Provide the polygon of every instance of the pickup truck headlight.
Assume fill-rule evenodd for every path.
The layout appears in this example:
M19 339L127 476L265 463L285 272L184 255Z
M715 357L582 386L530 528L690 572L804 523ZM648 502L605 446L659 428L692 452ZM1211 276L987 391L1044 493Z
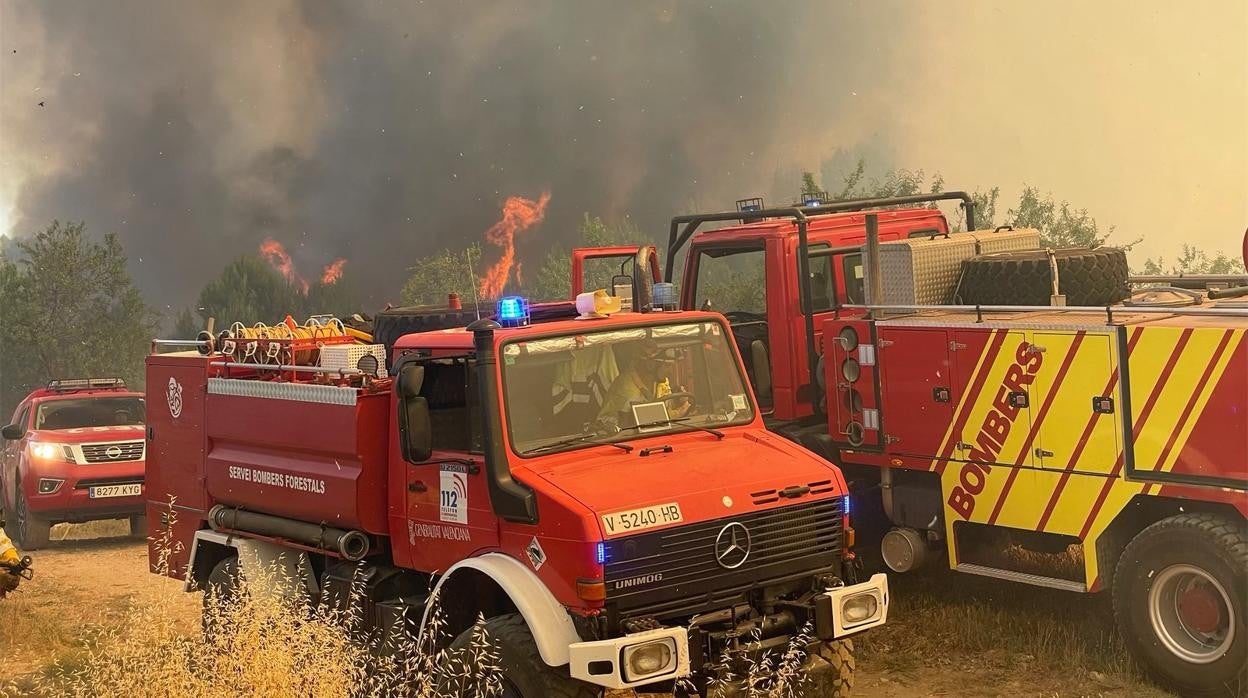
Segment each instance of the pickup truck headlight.
M623 651L623 658L625 681L632 682L651 676L663 675L674 670L676 653L675 641L671 638L664 639L626 647Z
M67 446L61 444L46 442L33 442L29 444L29 452L32 458L40 460L50 461L71 462Z

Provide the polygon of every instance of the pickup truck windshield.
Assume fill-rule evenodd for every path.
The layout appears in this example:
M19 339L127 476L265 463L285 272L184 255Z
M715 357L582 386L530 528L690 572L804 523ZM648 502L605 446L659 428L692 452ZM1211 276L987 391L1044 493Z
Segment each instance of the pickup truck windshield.
M52 430L130 425L142 425L145 419L144 399L137 397L98 397L92 398L51 400L40 404L36 414L35 429Z
M723 327L714 321L606 330L507 343L501 349L507 419L512 447L519 455L533 455L672 432L747 423L753 419L753 407Z

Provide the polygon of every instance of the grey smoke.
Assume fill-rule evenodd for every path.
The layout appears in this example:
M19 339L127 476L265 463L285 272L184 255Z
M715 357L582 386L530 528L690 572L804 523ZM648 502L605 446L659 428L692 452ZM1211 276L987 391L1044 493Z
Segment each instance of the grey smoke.
M657 234L672 212L696 204L723 206L770 183L787 149L809 137L826 143L826 125L854 81L869 70L871 25L860 8L819 3L641 3L548 1L527 3L167 3L145 2L5 4L3 45L22 49L4 56L6 137L23 151L35 143L54 166L24 182L17 204L19 234L55 217L86 220L95 231L116 230L131 255L134 274L149 296L184 305L227 260L271 236L286 244L302 270L314 270L338 255L351 259L347 270L375 303L396 299L407 268L431 251L481 236L507 195L553 194L543 228L520 244L521 259L535 259L550 242L571 240L582 213L631 217ZM24 107L19 92L38 86L49 104L37 114Z

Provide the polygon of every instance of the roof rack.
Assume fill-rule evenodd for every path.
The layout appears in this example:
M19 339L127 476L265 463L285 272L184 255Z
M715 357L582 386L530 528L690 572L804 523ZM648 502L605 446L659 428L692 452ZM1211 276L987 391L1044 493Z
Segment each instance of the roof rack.
M55 379L48 382L46 390L62 392L66 391L113 388L126 388L125 380L119 378L88 378L84 379Z

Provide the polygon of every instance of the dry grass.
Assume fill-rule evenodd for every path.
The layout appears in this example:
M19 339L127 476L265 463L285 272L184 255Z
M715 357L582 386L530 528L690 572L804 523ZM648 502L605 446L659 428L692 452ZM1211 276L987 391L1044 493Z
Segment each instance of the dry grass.
M207 598L204 618L212 633L186 627L179 591L172 588L145 603L130 605L121 622L72 628L59 621L57 610L34 595L16 596L3 626L22 627L22 639L38 638L48 652L60 650L58 658L37 674L0 686L0 695L27 695L53 698L108 695L147 696L387 696L430 698L447 685L455 686L457 696L490 696L500 688L495 669L497 660L482 624L474 627L468 648L456 652L437 649L443 627L438 619L419 635L408 635L397 641L398 652L383 660L370 651L373 641L353 631L358 625L358 602L345 612L311 604L305 595L270 593L274 589L298 590L299 585L277 574L251 571L238 596Z
M49 537L51 541L80 540L108 537L120 537L129 535L129 529L128 520L122 519L102 520L79 524L57 524L52 527Z
M860 666L869 665L902 684L923 683L928 690L951 691L950 695L1105 695L1160 696L1168 695L1151 686L1130 661L1115 628L1107 596L1078 594L965 575L945 570L925 570L921 573L891 576L892 601L889 623L857 640Z

